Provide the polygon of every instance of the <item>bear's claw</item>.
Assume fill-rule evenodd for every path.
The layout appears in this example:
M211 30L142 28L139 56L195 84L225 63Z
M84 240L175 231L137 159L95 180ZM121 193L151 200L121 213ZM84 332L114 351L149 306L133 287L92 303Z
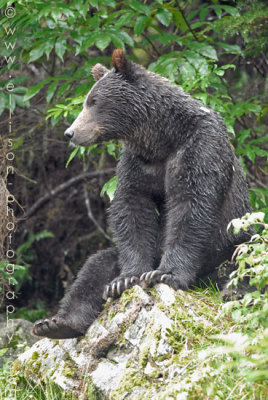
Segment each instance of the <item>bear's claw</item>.
M172 274L166 273L162 272L164 271L157 270L153 270L142 274L140 278L140 281L143 287L146 287L151 286L157 283L164 283L170 285L172 284Z
M73 338L78 337L84 335L84 333L82 333L68 325L66 321L62 318L55 316L36 321L31 331L32 335L36 336L47 337L53 339L62 339Z
M103 294L103 299L106 300L110 297L114 298L118 297L122 294L124 290L128 289L135 285L140 280L135 276L130 277L119 277L109 284L105 286L105 288Z

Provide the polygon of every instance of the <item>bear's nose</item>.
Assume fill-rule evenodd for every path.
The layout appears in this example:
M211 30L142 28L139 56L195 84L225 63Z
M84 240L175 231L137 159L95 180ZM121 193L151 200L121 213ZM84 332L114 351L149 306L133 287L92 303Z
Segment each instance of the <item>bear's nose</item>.
M69 128L64 132L64 135L70 139L74 136L74 131Z

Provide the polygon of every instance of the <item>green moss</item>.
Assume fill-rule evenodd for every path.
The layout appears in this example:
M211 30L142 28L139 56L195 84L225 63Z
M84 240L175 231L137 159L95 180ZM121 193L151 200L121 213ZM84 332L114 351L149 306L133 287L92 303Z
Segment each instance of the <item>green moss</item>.
M40 356L38 352L36 351L35 350L32 354L31 358L29 359L28 363L31 365L37 360L41 357Z
M76 364L70 356L70 355L67 351L64 356L65 361L64 364L61 374L66 377L70 378L74 378L77 374L77 366Z
M178 353L181 351L187 340L187 336L183 333L179 331L173 329L167 331L167 335L166 335L168 343L170 344L176 353Z
M38 376L40 372L41 365L42 365L41 361L36 361L34 365L32 365L32 372Z
M120 311L125 311L126 306L133 300L137 300L140 301L140 297L138 293L137 292L135 285L133 288L126 290L123 293L119 300L120 303L122 307L122 310Z
M157 368L153 370L149 375L150 378L154 380L159 378L163 376L163 372L158 368Z
M151 384L151 383L144 374L143 374L139 371L137 371L137 368L130 367L126 369L126 371L124 375L121 379L119 385L117 389L111 392L110 396L110 400L117 400L123 398L126 394L127 393L131 395L132 392L135 387L150 388Z
M62 375L68 378L74 378L76 376L76 372L77 368L74 368L73 364L69 361L65 361L63 368L61 372Z
M170 353L165 354L160 356L157 356L157 362L162 362L166 360L169 360L172 356L172 354Z
M140 352L139 361L139 365L144 369L146 366L149 360L150 352L150 345L146 346L143 350L143 351Z
M109 322L110 321L111 321L118 312L115 308L111 308L108 312L107 318Z
M96 387L93 383L91 379L88 377L87 377L84 382L83 394L87 396L86 399L91 400L103 400L104 398L104 397L101 393Z
M153 297L154 297L154 300L160 300L160 296L159 292L154 288L156 287L151 287L153 288L148 289L149 294Z
M16 375L17 373L21 373L23 369L23 367L20 361L18 359L16 360L12 363L11 370L11 375Z
M160 302L156 304L158 309L163 312L167 315L167 309L166 305L162 302ZM169 313L168 311L168 314L170 317ZM172 310L172 308L169 309Z

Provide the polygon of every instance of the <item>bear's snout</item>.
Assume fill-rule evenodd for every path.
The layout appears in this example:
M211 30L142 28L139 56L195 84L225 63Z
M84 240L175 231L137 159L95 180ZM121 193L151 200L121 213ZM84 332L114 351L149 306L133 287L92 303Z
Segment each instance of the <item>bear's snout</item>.
M64 134L67 138L72 139L74 135L74 131L72 129L68 128L67 129L64 133Z

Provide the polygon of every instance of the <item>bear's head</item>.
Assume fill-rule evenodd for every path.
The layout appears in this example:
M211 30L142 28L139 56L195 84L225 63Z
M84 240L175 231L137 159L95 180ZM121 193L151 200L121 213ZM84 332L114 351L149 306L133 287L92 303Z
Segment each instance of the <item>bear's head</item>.
M81 145L89 145L94 143L98 143L112 139L126 139L132 135L133 131L137 130L141 121L145 122L148 113L144 104L145 85L141 84L147 73L145 69L127 59L122 49L115 49L112 56L113 69L109 70L100 64L96 64L92 69L92 74L96 82L88 94L83 104L83 109L71 126L65 132L65 136L71 139L74 144Z

